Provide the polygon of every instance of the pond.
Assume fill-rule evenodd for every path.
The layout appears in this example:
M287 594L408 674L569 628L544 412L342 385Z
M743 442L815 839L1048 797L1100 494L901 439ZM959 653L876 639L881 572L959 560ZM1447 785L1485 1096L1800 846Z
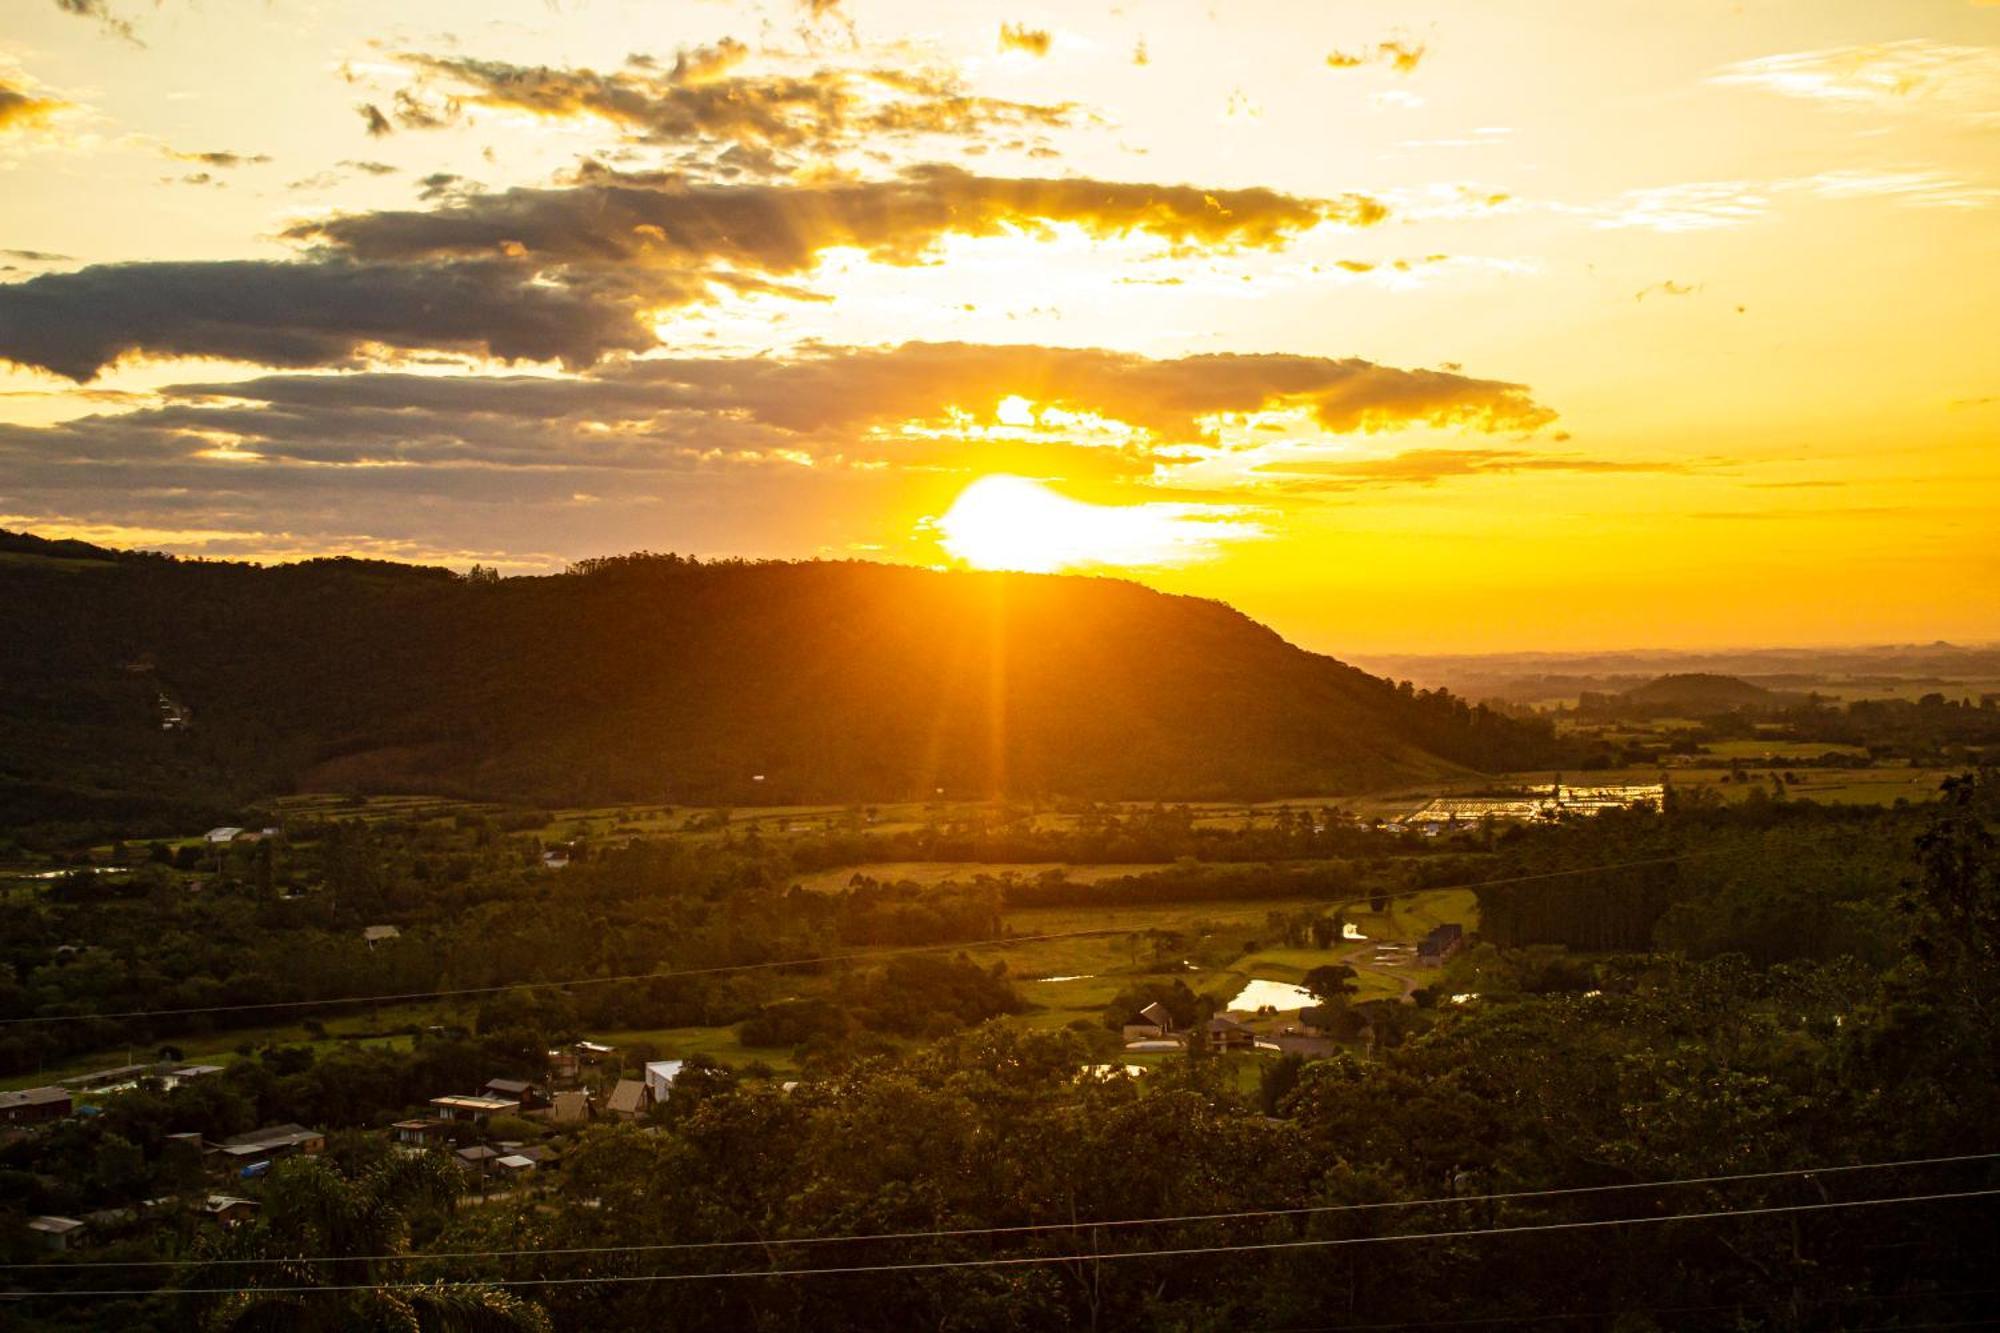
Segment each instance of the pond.
M1263 979L1253 979L1230 1001L1228 1008L1233 1011L1254 1012L1268 1006L1279 1011L1291 1011L1319 1003L1311 992L1292 984Z

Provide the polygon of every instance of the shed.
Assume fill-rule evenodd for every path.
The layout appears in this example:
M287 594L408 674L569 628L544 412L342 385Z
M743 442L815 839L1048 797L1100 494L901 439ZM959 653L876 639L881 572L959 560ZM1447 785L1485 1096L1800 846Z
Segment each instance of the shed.
M27 1230L38 1238L47 1249L61 1251L69 1249L72 1244L80 1241L86 1225L82 1220L52 1215L43 1215L31 1219L27 1224Z

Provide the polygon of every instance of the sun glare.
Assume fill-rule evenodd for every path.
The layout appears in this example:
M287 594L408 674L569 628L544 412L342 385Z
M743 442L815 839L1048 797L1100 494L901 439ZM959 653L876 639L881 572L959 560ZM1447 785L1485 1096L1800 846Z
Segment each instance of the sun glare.
M1220 542L1263 535L1258 525L1232 516L1236 511L1184 504L1099 505L1069 498L1036 481L1011 475L990 475L970 484L936 523L942 547L953 556L979 569L1044 573L1100 566L1146 567L1183 564L1211 556Z

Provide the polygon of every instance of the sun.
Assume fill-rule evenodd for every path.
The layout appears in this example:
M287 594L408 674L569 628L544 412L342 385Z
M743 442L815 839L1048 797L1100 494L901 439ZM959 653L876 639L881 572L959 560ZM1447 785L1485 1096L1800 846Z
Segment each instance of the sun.
M1100 505L1072 499L1035 480L997 473L972 482L935 523L941 546L951 555L978 569L1041 573L1105 566L1150 567L1182 564L1211 556L1220 541L1260 535L1256 527L1223 514L1209 515L1203 506L1163 503Z

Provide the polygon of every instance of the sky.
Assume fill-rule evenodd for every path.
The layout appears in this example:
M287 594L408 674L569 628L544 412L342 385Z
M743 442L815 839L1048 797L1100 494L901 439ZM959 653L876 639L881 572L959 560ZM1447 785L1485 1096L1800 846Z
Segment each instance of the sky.
M341 553L533 574L628 549L1103 573L1231 603L1309 648L1345 654L1996 639L2000 621L2000 5L1969 0L1480 0L951 5L884 0L10 0L0 39L0 527L194 555L271 561Z

